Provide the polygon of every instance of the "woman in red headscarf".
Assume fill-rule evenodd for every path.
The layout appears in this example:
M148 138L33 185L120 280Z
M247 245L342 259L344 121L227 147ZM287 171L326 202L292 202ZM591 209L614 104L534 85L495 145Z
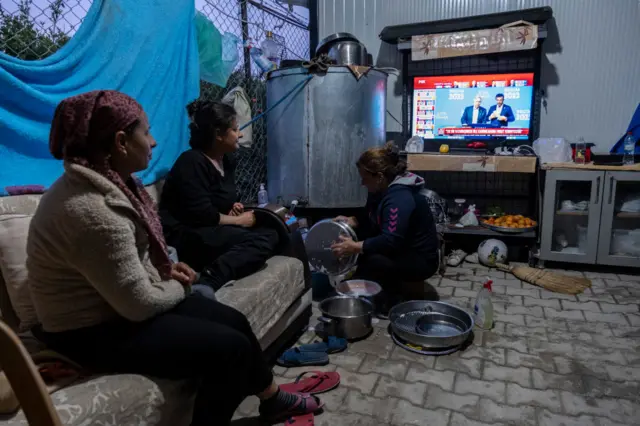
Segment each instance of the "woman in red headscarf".
M65 172L44 195L32 220L27 248L29 285L40 323L32 332L52 349L65 355L87 368L101 372L135 373L170 379L200 379L191 425L223 425L229 423L236 408L246 396L256 395L262 400L260 412L267 420L281 420L293 415L317 411L322 406L316 397L280 391L263 356L260 345L244 315L230 307L196 294L189 294L196 275L190 267L182 263L172 264L169 259L155 205L133 174L146 168L156 143L151 135L149 122L141 106L129 96L113 91L95 91L66 99L57 107L51 129L50 150L55 158L64 160Z

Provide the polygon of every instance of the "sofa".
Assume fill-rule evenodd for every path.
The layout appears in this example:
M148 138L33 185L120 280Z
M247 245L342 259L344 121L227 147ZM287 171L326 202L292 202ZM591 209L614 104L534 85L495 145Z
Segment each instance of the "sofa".
M239 310L246 315L268 359L273 361L279 352L302 332L311 315L311 278L301 236L295 231L291 231L277 215L266 210L256 212L257 221L263 225L276 227L280 235L293 241L288 250L268 260L266 266L254 274L229 284L216 293L218 300ZM194 395L195 383L187 381L172 381L132 374L98 375L82 379L51 394L53 403L64 425L102 424L107 425L143 425L177 426L189 424ZM19 195L0 198L0 318L16 331L31 354L46 349L32 337L28 330L34 323L35 312L31 304L26 283L26 241L29 223L41 196L37 195ZM0 415L0 426L27 425L23 411ZM148 192L157 200L161 189L161 183L147 187Z

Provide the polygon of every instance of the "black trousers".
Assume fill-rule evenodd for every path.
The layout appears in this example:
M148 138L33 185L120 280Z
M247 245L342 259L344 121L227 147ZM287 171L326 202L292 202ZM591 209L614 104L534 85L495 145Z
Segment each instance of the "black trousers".
M263 356L261 348L245 316L233 308L194 294L170 311L143 322L135 323L124 320L66 332L48 333L38 328L33 330L34 335L52 349L68 357L91 371L102 373L134 373L170 379L198 379L198 388L192 421L192 425L228 425L236 409L247 396L263 392L273 381L272 373Z
M379 283L387 295L401 296L404 292L403 283L417 281L422 281L427 279L437 272L438 266L438 258L426 259L413 254L408 254L392 258L381 254L373 254L367 255L365 254L359 257L356 271L354 275L353 279L363 279L373 281Z
M197 271L203 272L199 283L211 285L216 291L230 280L236 280L247 276L259 270L270 257L274 255L279 240L277 231L273 229L264 227L245 228L227 225L191 230L185 230L182 237L176 244L179 258Z

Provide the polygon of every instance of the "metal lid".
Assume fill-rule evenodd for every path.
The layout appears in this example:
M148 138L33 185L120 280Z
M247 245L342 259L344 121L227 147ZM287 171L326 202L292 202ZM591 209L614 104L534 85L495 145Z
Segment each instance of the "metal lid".
M331 219L326 219L315 224L308 232L305 242L309 262L316 271L333 276L344 274L354 267L357 261L357 255L354 255L342 258L337 258L331 250L331 245L340 240L340 236L350 237L357 241L356 235L352 228L345 223L339 222L335 222Z
M316 49L316 55L323 53L327 53L329 45L335 42L339 41L343 41L347 40L359 42L359 41L353 34L345 32L341 32L332 34L321 40Z

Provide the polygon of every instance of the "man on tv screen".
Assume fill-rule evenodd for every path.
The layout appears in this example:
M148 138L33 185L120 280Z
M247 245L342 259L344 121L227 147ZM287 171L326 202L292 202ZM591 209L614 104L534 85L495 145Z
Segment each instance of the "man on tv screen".
M489 114L488 121L494 126L499 127L503 127L508 126L508 123L515 121L515 117L513 113L512 108L508 105L504 104L504 94L498 93L495 98L497 104L490 107L488 113Z
M461 119L461 124L467 126L477 124L485 124L487 117L487 110L481 106L482 98L479 96L475 96L473 106L469 106L464 109Z

